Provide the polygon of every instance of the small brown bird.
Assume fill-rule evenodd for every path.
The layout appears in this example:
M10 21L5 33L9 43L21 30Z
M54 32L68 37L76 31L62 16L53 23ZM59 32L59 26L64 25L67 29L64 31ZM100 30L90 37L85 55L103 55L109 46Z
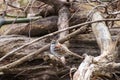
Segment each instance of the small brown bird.
M50 49L51 53L57 57L62 57L68 55L73 55L80 58L84 58L83 57L77 54L70 51L65 45L60 43L56 40L52 40L51 42Z

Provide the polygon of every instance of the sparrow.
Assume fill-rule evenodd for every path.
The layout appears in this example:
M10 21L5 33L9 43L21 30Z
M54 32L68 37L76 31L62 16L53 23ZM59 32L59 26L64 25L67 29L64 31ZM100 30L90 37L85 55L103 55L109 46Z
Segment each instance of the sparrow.
M84 58L83 57L77 54L70 51L65 45L60 43L56 40L52 40L51 43L50 48L50 52L55 56L59 58L67 55L72 55L80 58Z

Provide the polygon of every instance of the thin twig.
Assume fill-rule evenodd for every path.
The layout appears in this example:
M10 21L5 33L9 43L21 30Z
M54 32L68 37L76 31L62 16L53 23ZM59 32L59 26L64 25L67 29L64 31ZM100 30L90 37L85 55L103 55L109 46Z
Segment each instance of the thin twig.
M32 60L36 58L38 55L39 54L44 51L48 49L49 49L50 44L48 44L43 47L34 52L27 55L21 58L20 59L6 65L0 67L0 71L9 69L14 67L18 65L23 63L24 62L32 59ZM79 29L69 34L65 37L59 40L57 40L61 43L63 43L69 39L75 37L75 35L81 34L80 33L85 31L86 29L86 27L84 26Z
M94 23L98 22L107 21L119 21L120 19L118 18L114 19L106 19L94 21L91 21L79 24L66 28L52 33L46 35L36 39L28 43L24 44L24 45L17 48L11 51L4 56L0 58L0 62L1 61L12 54L13 54L19 50L33 43L45 38L55 35L64 31L76 28L82 26Z

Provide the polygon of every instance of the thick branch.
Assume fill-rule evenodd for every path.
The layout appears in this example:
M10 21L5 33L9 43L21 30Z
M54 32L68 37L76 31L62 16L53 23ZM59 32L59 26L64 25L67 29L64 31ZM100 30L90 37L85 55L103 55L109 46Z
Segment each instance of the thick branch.
M8 19L0 18L0 28L3 24L4 25L15 23L27 23L34 20L40 19L40 17L35 17L33 18L25 18L13 19Z
M58 30L61 30L69 27L69 13L70 15L68 8L64 6L65 7L62 7L59 11L58 25ZM59 39L61 39L66 36L69 32L70 31L65 31L59 34Z
M79 68L75 73L73 77L73 80L90 80L93 75L95 76L99 76L102 75L110 77L111 71L110 73L110 69L112 70L113 68L108 65L107 64L107 63L115 61L116 57L115 58L116 54L116 50L115 52L116 47L116 43L113 42L111 38L111 36L109 32L107 27L104 22L100 22L92 24L92 29L95 36L97 40L97 42L101 50L101 55L97 57L92 57L91 59L91 56L86 56L84 61L80 64ZM93 15L92 19L93 21L98 20L100 20L104 18L102 17L100 12L95 12Z
M114 61L116 57L115 58L116 54L116 51L115 53L116 47L116 43L112 41L112 39L109 31L107 26L106 26L104 22L98 22L100 23L96 23L92 24L92 29L96 38L98 44L101 50L101 55L95 59L97 59L97 61L101 61L105 62L109 61L107 62L111 61ZM93 15L93 20L92 18L93 21L98 20L100 20L104 18L102 17L100 12L95 12ZM108 59L105 58L106 56L107 58Z
M9 69L18 65L28 60L34 59L37 55L38 57L38 54L48 49L49 49L50 44L49 44L47 45L46 45L38 50L20 59L16 61L11 63L4 66L2 66L0 67L0 71L7 69ZM62 43L69 39L73 37L75 37L75 35L79 35L77 34L84 32L86 29L86 27L82 27L76 31L72 33L60 40L58 41Z
M92 21L80 24L73 26L72 26L68 28L66 28L62 30L57 31L49 34L41 37L30 42L14 50L10 52L6 55L1 58L0 61L7 57L8 56L21 49L33 43L38 41L47 37L49 37L64 31L72 29L85 25L92 23L94 23L104 21L116 21L120 20L120 19L103 19L105 20ZM86 28L86 27L85 26L85 28ZM81 30L80 29L80 31L81 31ZM73 31L73 33L74 33L74 32ZM75 31L75 33L76 33L76 32ZM64 40L63 39L63 41L64 41Z
M1 32L1 36L2 34L9 35L13 34L22 35L27 35L27 37L30 33L30 36L37 36L38 35L39 36L44 35L50 32L56 31L57 29L56 25L57 27L57 23L58 17L56 16L51 16L53 17L49 17L42 19L37 20L25 25L19 25L15 26L14 24L14 27L7 27L9 26L5 27L8 28L5 30L8 30L2 33Z
M93 23L92 25L92 29L96 38L98 44L101 50L101 53L104 53L102 52L108 50L110 46L112 43L112 41L111 36L107 27L105 23L106 22L100 22L98 23ZM97 12L93 14L93 18L92 21L101 20L103 19L100 13L101 12Z

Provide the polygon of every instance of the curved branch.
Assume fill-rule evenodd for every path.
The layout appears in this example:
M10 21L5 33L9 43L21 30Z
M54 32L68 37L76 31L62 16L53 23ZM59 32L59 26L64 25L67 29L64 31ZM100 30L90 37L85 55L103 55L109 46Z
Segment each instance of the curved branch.
M49 34L36 39L32 41L27 43L20 47L15 49L15 50L10 51L12 52L7 53L7 55L6 55L1 58L0 57L0 61L1 61L12 54L13 54L17 51L33 43L45 38L48 37L52 36L65 31L68 30L80 27L81 26L82 26L94 23L98 22L109 21L119 21L120 19L119 18L117 19L106 19L94 21L87 22L75 25L68 28L63 29ZM76 31L72 33L78 32ZM63 41L64 43L64 40Z

